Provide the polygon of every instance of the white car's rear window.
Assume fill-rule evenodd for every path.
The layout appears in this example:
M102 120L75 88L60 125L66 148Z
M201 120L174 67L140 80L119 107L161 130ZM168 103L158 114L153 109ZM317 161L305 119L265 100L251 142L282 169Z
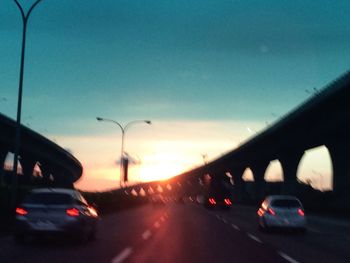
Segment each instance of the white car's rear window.
M273 200L271 203L271 206L275 207L286 208L290 208L301 207L301 205L299 201L298 200L286 199L281 199L277 200Z

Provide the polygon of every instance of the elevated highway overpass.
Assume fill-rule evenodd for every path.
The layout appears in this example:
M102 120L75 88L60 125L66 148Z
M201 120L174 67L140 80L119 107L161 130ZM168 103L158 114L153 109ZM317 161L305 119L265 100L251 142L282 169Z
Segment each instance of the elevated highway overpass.
M297 182L297 171L300 161L306 150L320 146L326 146L331 156L333 171L333 192L340 195L346 194L350 188L350 141L349 137L350 131L350 72L347 72L318 92L308 100L286 115L279 121L240 146L206 165L196 168L178 176L179 180L192 178L195 182L205 174L209 174L213 176L221 176L229 171L233 177L235 185L239 190L244 184L242 176L248 166L253 173L257 200L263 196L265 183L264 176L269 163L274 160L280 160L283 172L283 193L295 193Z
M21 144L20 153L19 153L23 176L23 181L28 183L32 180L33 172L35 165L39 164L44 182L48 182L52 185L67 187L73 187L73 183L81 177L83 169L81 163L71 154L56 144L32 130L24 126L21 126ZM14 152L16 122L4 115L0 113L0 162L4 168L5 160L9 152ZM0 175L4 176L4 170L0 169Z

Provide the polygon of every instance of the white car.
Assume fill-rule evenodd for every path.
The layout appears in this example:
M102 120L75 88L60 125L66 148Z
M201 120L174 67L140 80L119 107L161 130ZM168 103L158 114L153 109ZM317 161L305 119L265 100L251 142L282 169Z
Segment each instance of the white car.
M304 232L306 231L306 220L305 213L303 207L301 203L297 198L293 196L283 195L272 195L267 197L262 203L258 211L257 210L259 227L262 230L267 230L274 227L280 227L298 229Z

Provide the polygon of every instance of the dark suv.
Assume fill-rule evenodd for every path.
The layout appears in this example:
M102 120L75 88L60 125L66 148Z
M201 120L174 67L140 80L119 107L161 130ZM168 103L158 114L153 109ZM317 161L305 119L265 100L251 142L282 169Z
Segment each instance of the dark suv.
M99 217L95 209L87 203L87 202L79 192L73 189L51 188L42 188L33 190L28 194L24 200L16 209L15 232L15 239L18 241L24 241L25 237L29 235L42 235L63 234L68 235L77 239L83 240L94 237L96 231L97 223Z

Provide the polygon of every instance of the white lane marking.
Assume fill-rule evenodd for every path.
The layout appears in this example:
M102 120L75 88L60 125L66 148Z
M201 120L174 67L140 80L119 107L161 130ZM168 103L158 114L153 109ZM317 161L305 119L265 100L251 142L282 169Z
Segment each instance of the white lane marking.
M262 243L262 241L257 237L249 233L246 234L252 239L259 243Z
M309 226L308 230L312 232L319 233L320 233L322 232L314 228L310 228Z
M222 219L222 222L226 224L228 223L226 219Z
M130 247L128 247L126 248L114 258L113 259L111 262L112 263L120 263L124 261L127 257L129 257L132 252L132 248Z
M289 262L292 263L299 263L299 262L289 256L282 252L277 253L283 258Z
M163 223L165 220L165 219L162 215L160 219Z
M221 218L218 214L214 215L219 219L221 219Z
M142 234L142 238L145 240L149 239L151 237L152 233L150 230L147 230Z
M158 221L157 220L154 224L155 227L158 228L160 227L160 225Z
M239 231L240 229L237 225L233 224L230 225L235 229Z

